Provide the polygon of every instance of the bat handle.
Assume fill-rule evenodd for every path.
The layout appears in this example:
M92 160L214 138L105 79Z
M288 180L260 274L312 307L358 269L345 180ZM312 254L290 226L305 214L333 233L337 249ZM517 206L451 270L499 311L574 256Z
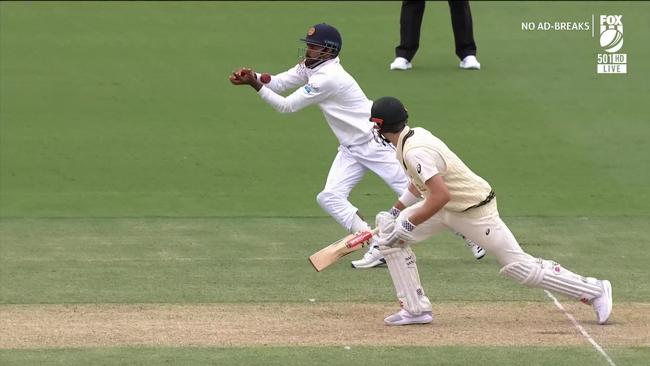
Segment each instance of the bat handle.
M377 231L375 228L374 230L370 231L364 231L357 234L351 239L346 242L346 247L351 248L353 248L369 241Z

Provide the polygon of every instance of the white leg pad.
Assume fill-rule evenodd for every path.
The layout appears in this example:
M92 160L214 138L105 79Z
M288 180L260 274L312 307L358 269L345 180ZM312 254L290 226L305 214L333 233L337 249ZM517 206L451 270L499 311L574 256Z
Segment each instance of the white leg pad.
M419 315L423 312L431 312L432 306L421 285L416 263L416 257L410 247L405 248L391 248L381 250L388 267L396 292L400 305L406 310L413 315Z
M561 267L558 263L551 261L539 258L535 261L517 262L508 264L501 269L500 273L517 281L520 283L529 287L539 287L566 295L580 300L584 302L589 302L602 294L602 289L595 278L591 278L583 277Z

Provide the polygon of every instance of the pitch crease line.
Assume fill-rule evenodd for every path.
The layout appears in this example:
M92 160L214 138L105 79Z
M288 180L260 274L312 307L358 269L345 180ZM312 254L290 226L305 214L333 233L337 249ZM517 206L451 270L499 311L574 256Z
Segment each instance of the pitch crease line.
M561 310L579 331L592 345L607 361L611 366L617 366L614 362L604 350L586 331L577 321L562 305L553 294L546 290L543 291L550 297L558 308Z

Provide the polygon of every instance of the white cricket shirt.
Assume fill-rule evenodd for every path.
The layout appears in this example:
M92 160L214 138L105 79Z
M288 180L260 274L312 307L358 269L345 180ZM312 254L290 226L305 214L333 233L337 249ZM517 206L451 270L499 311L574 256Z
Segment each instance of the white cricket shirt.
M368 99L352 76L347 73L340 64L339 57L327 61L311 70L301 63L282 73L272 76L270 83L264 85L258 92L259 96L280 113L292 113L313 104L318 105L331 129L341 145L348 146L357 145L367 142L373 138L373 123L369 121L372 102ZM301 86L287 97L277 94L299 86Z

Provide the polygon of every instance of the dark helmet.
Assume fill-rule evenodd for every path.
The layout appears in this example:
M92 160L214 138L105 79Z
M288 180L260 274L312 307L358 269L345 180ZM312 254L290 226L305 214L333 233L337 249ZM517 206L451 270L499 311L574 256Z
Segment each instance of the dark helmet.
M317 45L328 48L334 57L338 55L342 47L342 39L340 34L336 28L330 25L323 23L315 25L308 30L306 37L301 40L309 44Z
M406 124L408 119L408 112L401 102L397 98L391 97L382 97L375 101L372 106L371 111L370 121L375 123L376 127L380 133L389 132L398 132L402 130Z

